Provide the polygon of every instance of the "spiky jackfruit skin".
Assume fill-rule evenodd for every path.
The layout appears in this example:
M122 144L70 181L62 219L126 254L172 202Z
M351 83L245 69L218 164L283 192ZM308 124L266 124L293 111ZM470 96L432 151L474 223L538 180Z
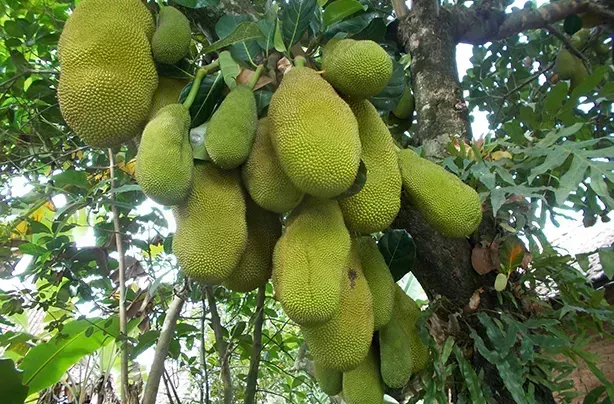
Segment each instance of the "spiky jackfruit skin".
M256 131L258 118L255 97L250 87L239 85L229 93L211 118L206 134L205 145L207 152L215 164L224 169L233 169L242 164L249 156Z
M380 369L383 380L386 385L392 388L401 388L407 384L412 373L413 367L413 362L411 350L410 338L401 325L396 315L393 315L388 323L379 330L380 365Z
M395 302L393 310L393 314L404 331L408 338L413 363L412 374L416 373L423 369L427 366L429 359L429 352L427 347L422 341L418 333L416 322L420 315L420 310L414 300L403 291L401 287L395 284Z
M343 383L342 394L344 401L348 404L383 404L384 392L385 387L381 377L378 356L375 348L372 346L367 355L357 368L343 374Z
M346 266L351 243L349 234L343 223L342 215L336 200L324 200L313 197L306 197L300 206L293 211L286 225L285 232L276 244L273 256L273 283L276 297L280 302L286 314L298 324L311 326L326 323L338 312L341 298L342 280Z
M322 325L313 327L301 327L306 342L315 360L327 368L344 372L354 369L361 363L367 354L372 341L373 329L373 318L372 297L365 277L361 268L359 255L353 244L343 272L341 298L338 311L329 321Z
M324 47L322 58L323 77L330 83L342 94L354 100L360 100L372 97L380 93L391 79L393 67L391 58L383 48L375 42L368 40L341 39L332 41Z
M153 20L145 6L139 0L84 0L77 6L68 20L60 37L58 47L61 70L58 97L61 112L66 122L84 142L93 147L114 147L135 137L142 129L147 118L153 94L157 86L157 74L151 53L149 36L153 29Z
M191 30L189 20L177 9L171 6L166 6L161 9L158 16L158 26L153 35L151 45L154 58L158 62L166 64L172 64L176 63L189 53L189 49L191 38Z
M383 256L380 252L374 239L369 236L357 238L353 240L360 255L360 260L364 275L368 283L373 302L374 324L374 329L378 330L390 321L392 310L394 302L394 287L395 283L393 278Z
M415 100L408 83L405 88L404 92L398 104L392 109L392 113L399 119L408 119L413 115L415 107Z
M360 140L362 147L362 160L367 170L367 177L363 188L357 193L347 198L340 199L339 202L349 231L361 233L370 233L382 231L390 225L399 212L401 195L401 178L394 146L392 138L386 125L382 120L374 106L367 99L359 102L349 102L358 123Z
M334 197L344 192L354 183L359 167L361 151L357 122L348 105L338 96L333 88L316 72L306 67L295 67L285 75L278 89L271 98L268 115L271 122L271 140L282 168L296 187L303 192L322 198Z
M161 109L155 118L147 124L143 132L138 151L135 171L136 179L145 194L157 203L168 206L176 205L186 200L192 187L193 164L192 151L189 138L190 115L189 110L181 104L170 104Z
M259 120L255 137L251 152L246 162L242 167L242 175L244 184L253 200L260 206L270 211L280 213L288 212L298 206L305 194L296 188L284 172L275 154L270 137L270 121L267 116Z
M183 89L190 81L183 79L178 79L167 77L159 77L158 86L153 96L152 103L149 113L149 120L151 120L161 108L167 105L178 103L179 97Z
M173 251L184 273L196 281L207 284L219 284L228 278L238 264L245 249L247 238L246 207L238 172L221 170L210 163L199 163L194 166L193 185L190 195L184 203L173 207L173 213L178 226L173 241Z
M342 379L343 375L342 372L326 368L314 360L314 374L319 386L324 393L330 396L336 395L340 393L342 389Z
M554 66L553 71L558 74L560 80L569 80L575 75L577 63L576 62L576 57L570 53L567 49L561 49L557 55Z
M260 207L254 202L248 198L246 202L247 228L248 235L246 248L237 267L223 283L228 288L237 292L248 292L265 285L270 277L272 269L272 256L275 245L281 234L281 223L279 215L265 210Z
M405 194L409 199L414 207L420 212L431 227L445 236L462 238L468 236L476 230L482 219L482 210L479 196L475 190L462 182L459 178L448 172L442 167L419 156L410 149L403 149L398 154L399 162Z

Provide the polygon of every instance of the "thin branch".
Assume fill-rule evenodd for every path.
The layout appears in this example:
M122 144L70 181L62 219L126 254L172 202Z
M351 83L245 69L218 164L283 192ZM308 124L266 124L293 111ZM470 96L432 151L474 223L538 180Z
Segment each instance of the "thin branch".
M125 303L125 256L120 229L119 214L116 206L112 203L111 208L113 219L116 247L118 255L119 287L119 324L121 340L120 351L121 349L121 399L123 404L127 403L128 397L128 375L129 371L128 366L127 328L126 310ZM115 189L114 155L112 149L108 149L109 161L109 168L110 174L111 200L115 202L115 198L114 187Z
M391 0L392 6L395 13L398 19L401 19L406 16L409 12L409 10L404 0Z
M200 338L200 358L202 370L201 377L201 385L200 387L201 395L200 404L205 404L203 403L210 404L209 392L208 373L206 360L205 339L205 329L206 309L206 305L204 293L201 294L202 310L202 314L200 318L201 331ZM204 402L203 399L203 394L204 396Z
M173 398L170 392L169 383L164 373L162 375L163 382L165 386L167 397L169 401L170 404L174 404Z
M223 335L221 321L217 309L216 301L214 296L214 292L211 286L208 285L204 287L207 297L211 316L211 321L216 341L216 346L221 366L221 376L223 384L224 398L224 404L231 404L233 400L231 377L229 363L229 359L227 353L227 346L224 340Z
M262 332L265 295L266 287L262 286L258 291L256 303L256 318L254 324L252 352L245 393L245 404L254 404L257 385L258 374L262 344Z
M547 24L545 28L553 35L562 41L567 49L574 55L580 59L581 59L587 70L589 74L592 74L590 63L583 53L574 46L566 35L565 35L556 28L550 24Z
M171 390L178 404L181 404L181 401L179 397L175 387L168 372L167 372L165 368L163 370L163 376L165 375L171 388Z
M160 381L164 371L164 362L167 355L174 331L184 303L184 299L181 293L177 293L169 306L164 322L161 333L156 346L154 360L148 378L143 397L142 404L155 404Z

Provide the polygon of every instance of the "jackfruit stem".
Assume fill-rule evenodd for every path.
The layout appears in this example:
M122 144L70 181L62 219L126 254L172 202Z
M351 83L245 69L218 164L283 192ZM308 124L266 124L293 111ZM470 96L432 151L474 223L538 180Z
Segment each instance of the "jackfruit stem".
M189 109L194 101L198 93L199 88L203 78L209 73L214 72L219 66L219 60L216 61L208 65L202 67L198 69L195 76L193 80L192 86L188 95L182 104Z
M248 85L250 89L252 89L253 90L260 76L263 71L264 67L261 63L260 65L258 65L256 70L252 76L250 81Z
M294 60L294 62L295 66L300 67L304 67L306 64L306 59L302 56L297 56Z

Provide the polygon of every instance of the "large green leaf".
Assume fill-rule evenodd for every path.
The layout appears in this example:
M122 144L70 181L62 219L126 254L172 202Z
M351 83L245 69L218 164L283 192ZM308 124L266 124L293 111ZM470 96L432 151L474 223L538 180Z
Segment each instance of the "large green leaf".
M215 30L220 39L203 50L202 53L209 53L228 46L233 57L239 60L250 61L261 51L256 40L265 39L265 35L257 24L249 20L249 17L244 15L226 15L221 18L215 26Z
M285 44L288 49L293 45L299 41L312 20L315 16L315 11L317 4L317 0L290 0L283 5L283 11L281 20L282 24L282 34Z
M378 247L384 258L396 282L401 279L413 268L416 256L416 246L410 234L405 229L388 229L380 239L378 243Z
M66 324L60 333L47 342L38 344L27 353L19 367L23 372L24 384L28 386L30 395L56 383L69 368L75 364L82 358L114 340L119 336L119 322L117 316L109 319L96 318L76 320Z
M9 404L22 404L25 400L28 394L28 387L23 384L23 373L15 368L13 361L10 359L0 359L0 397L2 397L1 402Z
M325 9L323 15L323 19L326 24L330 25L338 21L340 21L358 12L363 10L363 5L355 0L336 0L329 4Z
M205 76L201 82L197 95L190 109L191 121L191 128L199 126L208 120L218 104L223 98L224 81L221 72ZM181 91L179 102L184 102L192 87L193 80Z
M174 3L176 3L182 6L195 9L202 8L209 6L216 6L219 4L219 0L174 0Z
M405 89L407 82L403 66L399 63L393 60L393 71L391 79L383 90L378 94L370 99L370 101L378 110L386 112L392 110L397 105L401 98Z

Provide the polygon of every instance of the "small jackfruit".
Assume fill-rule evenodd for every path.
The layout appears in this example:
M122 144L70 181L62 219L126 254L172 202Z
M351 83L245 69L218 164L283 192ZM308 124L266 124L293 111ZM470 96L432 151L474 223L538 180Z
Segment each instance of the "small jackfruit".
M372 298L368 284L361 268L359 255L353 244L343 272L341 298L338 310L330 320L323 325L312 327L301 327L306 342L315 360L327 368L344 372L354 369L361 363L366 356L372 341L373 329L373 317Z
M376 350L372 345L367 355L358 367L343 374L343 378L342 397L347 404L382 404L384 400L384 393L385 387L380 374L379 362Z
M415 208L420 212L431 227L447 237L467 237L476 230L482 219L482 210L479 196L475 190L464 183L456 176L448 172L442 167L419 156L410 149L404 149L398 153L403 185L405 193Z
M561 49L557 55L554 66L553 71L558 74L560 80L569 80L575 75L577 62L576 61L577 58L566 49Z
M251 153L242 168L243 181L249 194L258 205L272 212L283 213L294 209L302 201L304 193L298 190L283 171L273 149L270 137L270 121L267 116L258 121L257 129Z
M394 301L394 280L386 263L384 258L380 252L374 239L369 236L354 239L353 242L357 244L357 249L359 253L361 265L373 299L374 329L377 330L387 324L391 318Z
M382 91L391 79L393 67L391 58L381 46L375 42L367 40L340 39L342 40L332 40L323 48L322 63L323 77L341 93L355 100L367 99L376 95Z
M151 44L154 58L158 62L166 64L172 64L176 63L189 53L189 49L191 38L191 30L189 21L181 11L171 6L166 6L161 8L158 17L158 26L154 33Z
M273 283L276 297L280 302L286 314L295 322L302 325L312 325L325 323L333 317L338 311L341 298L342 278L347 261L351 243L349 234L343 223L342 215L336 200L323 200L313 197L306 197L300 206L293 211L287 223L284 233L275 246L273 257Z
M349 102L358 123L360 140L362 147L362 160L367 170L366 182L359 192L349 197L341 199L339 201L348 230L360 233L370 233L382 231L390 225L399 212L401 195L401 178L394 146L392 138L386 125L382 120L374 106L367 99L359 102Z
M135 174L137 181L146 195L157 203L168 206L176 205L186 200L192 186L193 165L192 150L189 139L190 111L181 104L171 104L162 108L153 120L148 123L143 132L136 160Z
M190 82L186 79L178 79L160 76L159 79L158 86L153 96L152 104L149 113L149 120L151 120L161 108L167 105L178 103L179 97L183 88Z
M408 83L398 104L392 109L392 113L399 119L408 119L413 115L415 107L415 99L411 91L410 87Z
M278 215L267 211L261 208L248 198L246 204L247 208L246 212L247 216L247 231L248 235L246 248L237 267L223 283L226 287L234 291L241 292L248 292L265 285L270 277L272 268L272 258L273 250L277 241L281 234L281 223Z
M359 167L361 151L357 122L348 105L339 97L331 86L316 72L306 67L294 67L284 77L280 86L271 98L268 115L271 122L271 140L282 168L297 188L306 193L323 198L334 197L344 192L354 183Z
M237 85L226 97L210 120L205 139L205 147L213 162L218 166L224 169L233 169L242 164L249 156L256 131L258 117L255 96L249 87L242 85Z
M416 373L423 369L427 366L429 359L429 352L427 347L422 341L418 333L416 322L420 315L420 310L414 300L403 291L401 287L395 284L395 304L393 310L393 314L405 332L409 339L409 344L413 363L412 374Z
M61 73L58 89L58 98L61 112L67 123L85 143L93 147L114 147L135 137L143 128L148 115L153 94L157 86L157 74L151 53L149 39L153 29L153 20L146 7L138 0L115 0L111 6L107 0L83 0L75 9L65 25L58 44Z
M173 239L173 251L184 273L196 281L208 284L219 284L228 278L238 264L245 249L247 238L246 207L238 172L221 170L210 163L199 163L194 165L193 186L188 199L183 203L173 207L173 213L177 223L177 230Z
M336 395L340 393L342 389L342 379L343 375L341 372L327 368L314 361L314 374L319 386L324 393L330 396Z
M583 62L578 58L576 58L576 66L574 74L571 78L570 85L570 90L574 89L583 82L586 77L588 76L588 72Z
M388 323L379 330L380 366L381 373L384 383L391 388L401 388L407 384L412 373L413 367L413 362L411 350L410 338L404 329L400 324L397 316L393 315Z

